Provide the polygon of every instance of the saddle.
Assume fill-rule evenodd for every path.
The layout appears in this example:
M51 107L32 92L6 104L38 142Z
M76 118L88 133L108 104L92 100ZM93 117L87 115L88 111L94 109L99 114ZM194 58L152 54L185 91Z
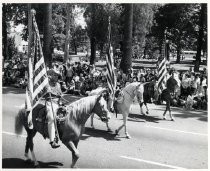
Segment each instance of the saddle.
M123 103L124 99L124 95L123 91L119 90L117 90L115 94L115 101L118 103Z
M46 107L44 104L38 104L33 110L33 121L34 125L38 131L42 134L45 139L48 137L49 137L48 132L48 128L47 124L48 124L47 118L47 114ZM59 137L61 132L60 130L59 130L62 124L65 122L67 113L66 108L63 106L59 106L59 107L56 112L56 119L55 117L57 124L58 131L59 133Z

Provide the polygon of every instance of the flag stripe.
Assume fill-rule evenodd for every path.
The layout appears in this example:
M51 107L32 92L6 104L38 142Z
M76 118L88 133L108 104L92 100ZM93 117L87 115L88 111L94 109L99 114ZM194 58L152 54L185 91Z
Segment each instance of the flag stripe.
M36 84L39 80L40 78L41 80L42 76L46 74L46 69L45 68L41 68L43 69L39 71L41 72L37 73L37 75L34 80L34 84Z
M161 51L161 57L162 57L161 61L158 65L158 76L159 74L158 79L158 89L161 90L165 87L164 82L164 81L166 77L165 77L167 73L166 64L166 51L165 47L166 49L165 42L166 41L164 38L164 40Z
M41 43L40 39L39 32L35 18L34 14L32 14L32 26L33 38L31 50L31 60L29 60L29 66L32 66L32 72L30 72L30 75L32 75L33 79L29 79L29 85L32 85L32 88L27 93L28 95L26 96L30 97L32 106L34 107L40 99L42 97L48 92L49 88L49 84L46 67L45 66Z
M44 79L43 83L42 81L40 85L39 83L39 87L38 85L37 88L35 90L33 94L33 99L37 97L36 96L43 90L41 89L45 89L46 91L45 86L46 88L49 83L47 79ZM43 92L44 94L43 95L48 92ZM40 97L41 97L41 96L40 95Z

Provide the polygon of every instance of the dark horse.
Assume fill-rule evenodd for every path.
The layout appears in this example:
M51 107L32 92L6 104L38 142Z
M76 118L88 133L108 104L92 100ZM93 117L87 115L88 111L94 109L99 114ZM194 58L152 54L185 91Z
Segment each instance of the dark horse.
M139 101L140 107L140 114L146 115L145 114L142 109L143 104L145 105L147 110L146 113L147 114L149 114L149 110L147 104L148 103L152 103L153 101L157 101L158 97L158 89L156 81L155 80L153 81L144 83L143 86L144 86L143 93L143 101L142 103L140 99Z
M107 107L107 103L103 96L103 91L99 95L95 95L82 98L66 106L66 115L62 123L58 124L58 130L60 139L65 146L72 152L72 162L71 167L74 167L79 157L79 153L77 147L79 141L83 131L85 123L92 113L96 113L100 117L102 121L107 122L109 118L109 113ZM35 166L39 166L34 154L33 147L33 138L36 134L38 132L44 136L44 138L48 137L47 130L47 124L45 119L43 119L43 114L40 114L41 109L45 109L44 105L43 107L37 111L37 105L33 110L33 116L32 120L34 127L33 129L29 129L27 121L28 114L25 109L21 109L16 117L16 122L15 129L17 134L20 134L22 131L23 125L27 132L26 144L25 149L25 156L27 160L30 160L28 154L30 149L32 157L32 161L33 161ZM41 112L44 113L46 112Z
M157 85L154 81L145 83L144 85L143 102L140 102L140 107L141 111L140 111L144 116L145 114L144 112L143 114L142 108L143 104L145 105L147 110L146 113L147 114L149 114L149 110L146 103L153 102L153 100L154 98L154 101L158 101L158 98L160 102L165 101L166 103L166 108L163 114L163 118L165 121L166 117L166 112L169 111L169 114L172 121L174 121L174 119L171 113L171 109L170 107L173 102L174 104L172 96L176 90L178 86L178 82L172 77L170 77L167 81L166 85L166 89L165 89L160 93L158 93L158 89Z

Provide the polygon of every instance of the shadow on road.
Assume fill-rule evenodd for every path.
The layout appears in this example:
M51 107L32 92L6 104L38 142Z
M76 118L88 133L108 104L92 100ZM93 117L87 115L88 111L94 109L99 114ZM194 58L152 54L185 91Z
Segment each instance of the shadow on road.
M130 113L128 117L133 119L131 120L132 119L128 119L129 121L140 122L146 122L144 121L150 122L159 123L159 120L163 120L162 119L155 117L147 115L143 115ZM138 120L141 119L143 120Z
M184 118L182 119L190 118L194 118L200 121L202 121L207 122L208 120L207 113L209 112L202 110L186 110L182 108L174 107L171 108L172 114L175 116L173 117L180 118ZM165 108L163 109L155 109L157 110L164 111L165 109ZM168 115L168 112L167 113Z
M8 93L17 94L23 94L27 91L24 89L17 88L11 87L3 87L2 90L2 94L10 94Z
M95 129L87 127L86 126L84 134L86 134L86 135L82 135L81 140L85 140L90 137L97 137L106 139L108 141L119 141L121 140L117 138L115 134L116 133L106 131L104 130ZM87 134L89 136L86 136Z
M9 168L34 168L34 164L33 166L32 162L26 162L25 160L16 158L4 158L6 159L2 159L2 168L6 168L4 169ZM39 161L39 164L41 168L58 168L58 166L63 166L63 164L58 162L43 162Z

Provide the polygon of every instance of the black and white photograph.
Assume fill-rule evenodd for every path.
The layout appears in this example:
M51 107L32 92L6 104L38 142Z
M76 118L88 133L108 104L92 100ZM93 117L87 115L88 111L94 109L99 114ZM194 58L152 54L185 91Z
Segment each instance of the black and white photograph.
M2 114L1 118L2 146L2 169L69 169L73 168L82 169L199 169L208 170L208 64L207 3L152 3L148 2L140 3L127 2L99 3L94 2L90 3L73 3L69 2L59 3L46 2L40 3L34 1L34 3L1 3L1 25L2 41L1 46L2 58Z

